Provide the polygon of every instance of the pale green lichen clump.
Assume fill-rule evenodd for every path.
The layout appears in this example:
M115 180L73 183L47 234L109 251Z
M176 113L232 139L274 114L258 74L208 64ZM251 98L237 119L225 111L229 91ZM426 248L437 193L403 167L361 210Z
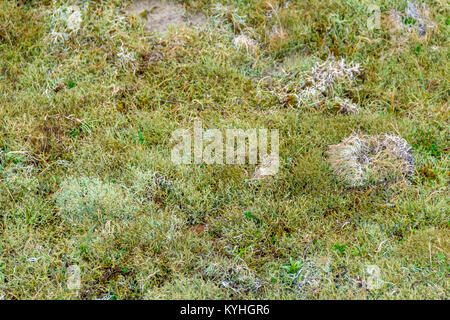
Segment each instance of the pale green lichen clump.
M127 189L115 183L103 182L97 178L79 177L70 177L61 183L61 187L55 197L56 203L62 217L69 222L78 223L104 223L110 220L126 221L132 218L136 211L135 207Z

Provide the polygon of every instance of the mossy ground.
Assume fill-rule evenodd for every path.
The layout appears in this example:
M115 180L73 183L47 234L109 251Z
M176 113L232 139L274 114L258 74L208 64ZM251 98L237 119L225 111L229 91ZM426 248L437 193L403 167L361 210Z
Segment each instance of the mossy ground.
M183 1L186 10L207 16L204 28L170 28L167 35L148 34L139 18L128 16L123 9L130 1L1 1L0 13L0 297L7 299L154 299L158 298L217 299L449 299L448 285L450 237L448 207L449 10L444 1L425 1L436 26L425 36L409 36L400 42L387 23L370 31L367 26L369 4L379 6L383 22L390 10L404 12L408 1L313 0L309 1L241 0ZM276 177L250 182L255 166L174 165L170 160L172 130L191 127L198 118L206 128L262 128L280 130L280 169ZM373 135L398 134L411 144L417 167L410 183L380 184L351 189L334 175L324 155L329 145L336 144L354 133ZM304 86L302 74L332 56L360 64L365 72L351 84L337 84L331 96L314 104L299 102L295 94ZM94 181L104 194L116 193L118 197L95 202L95 189L89 190L89 203L83 201L79 187L71 187L72 181ZM79 31L66 31L64 7L78 5L83 16ZM80 266L82 286L78 292L67 288L67 270L70 265ZM361 108L357 114L343 114L329 100L336 97L350 100ZM368 290L367 266L379 266L383 282L379 288ZM238 49L232 40L243 33L258 44L257 50ZM66 216L91 211L103 219L83 219L74 224ZM118 214L105 222L109 210L119 205ZM128 211L126 222L120 220L122 210Z

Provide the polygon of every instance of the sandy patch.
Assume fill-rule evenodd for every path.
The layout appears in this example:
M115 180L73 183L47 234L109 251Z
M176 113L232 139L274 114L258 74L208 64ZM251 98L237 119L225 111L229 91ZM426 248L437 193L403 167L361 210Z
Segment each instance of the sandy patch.
M205 16L201 14L195 14L189 13L180 5L170 1L158 0L140 0L135 2L125 9L126 13L138 16L145 24L146 30L151 32L154 31L161 33L165 32L171 26L177 27L180 26L199 26L205 24L206 20Z

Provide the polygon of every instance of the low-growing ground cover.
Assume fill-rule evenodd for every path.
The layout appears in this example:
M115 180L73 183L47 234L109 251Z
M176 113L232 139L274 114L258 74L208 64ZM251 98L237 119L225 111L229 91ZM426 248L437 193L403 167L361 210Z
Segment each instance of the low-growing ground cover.
M449 9L445 1L431 0L420 3L404 1L315 0L307 1L245 0L131 1L2 1L0 7L0 295L4 299L361 299L448 299L450 234L448 207ZM171 160L172 132L179 128L191 129L198 119L205 129L279 129L279 170L275 176L261 177L265 165L175 165ZM67 285L70 267L79 267L81 283L77 289Z

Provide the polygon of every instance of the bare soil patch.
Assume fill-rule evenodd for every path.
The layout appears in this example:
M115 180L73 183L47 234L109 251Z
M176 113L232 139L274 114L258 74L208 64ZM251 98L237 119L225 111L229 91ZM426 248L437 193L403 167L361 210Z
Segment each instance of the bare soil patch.
M143 20L147 31L156 31L162 33L166 31L171 26L200 26L206 23L206 19L205 16L199 13L189 13L182 6L171 1L157 0L139 0L130 5L125 11L130 14L134 14Z

